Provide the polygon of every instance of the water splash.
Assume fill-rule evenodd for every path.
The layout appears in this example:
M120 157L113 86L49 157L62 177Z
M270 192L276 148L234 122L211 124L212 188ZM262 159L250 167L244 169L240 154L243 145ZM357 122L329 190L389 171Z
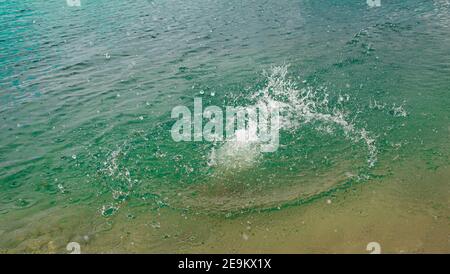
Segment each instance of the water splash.
M278 109L281 113L280 130L289 131L293 132L305 125L319 122L320 125L316 126L316 130L330 133L334 130L329 126L334 125L341 129L349 140L356 143L363 142L367 148L367 162L369 167L373 167L377 161L377 149L375 139L368 130L355 126L347 117L345 110L340 109L330 104L329 95L325 87L316 88L309 86L298 88L297 83L288 77L288 65L281 66L273 66L269 72L265 72L267 83L264 88L260 89L251 96L254 101L256 101L255 106L268 106L269 110ZM223 145L211 152L210 161L213 156L215 163L225 165L231 169L244 167L248 167L257 163L261 153L258 142L256 138L249 138L237 143L235 135L225 141ZM344 98L342 95L338 98L340 103L349 100L348 95ZM402 113L400 108L396 108L396 113ZM256 121L250 121L250 128Z
M101 210L103 216L110 216L115 214L130 196L144 197L150 193L153 198L145 202L155 209L168 206L174 208L203 210L207 212L231 212L254 208L276 208L291 202L323 193L349 180L366 178L367 171L373 167L377 161L377 152L376 139L368 129L359 125L366 123L355 119L358 109L346 107L352 96L346 94L330 94L325 86L314 87L304 82L300 85L289 76L287 65L272 67L268 72L264 72L265 80L263 87L248 95L238 106L265 107L270 111L275 109L279 110L280 120L277 127L280 137L282 150L269 153L262 152L262 142L254 134L257 121L249 119L246 128L237 130L224 141L216 141L213 145L204 143L194 148L191 143L179 144L167 143L165 137L158 134L152 135L134 134L120 146L109 154L102 170L109 178L105 184L113 199L112 203L104 205ZM136 162L132 160L140 155L149 159L149 163L157 166L126 166ZM302 150L298 141L304 132L309 132L304 136L307 143ZM357 149L357 159L349 149ZM290 171L288 166L292 166L296 169ZM338 140L336 148L333 140ZM367 167L361 172L362 165ZM248 138L239 138L245 134ZM291 141L284 144L286 138ZM346 143L353 144L346 148ZM326 158L331 152L331 159ZM153 154L148 151L151 146ZM366 158L366 163L360 161ZM317 143L324 142L323 146Z

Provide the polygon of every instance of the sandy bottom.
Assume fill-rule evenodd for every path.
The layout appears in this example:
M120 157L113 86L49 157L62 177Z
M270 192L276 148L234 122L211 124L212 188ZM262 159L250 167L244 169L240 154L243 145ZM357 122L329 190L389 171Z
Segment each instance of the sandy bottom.
M144 208L123 208L114 216L110 218L101 217L97 209L87 206L45 209L35 209L35 215L25 211L13 216L6 214L0 224L0 253L68 253L65 246L71 241L79 242L82 253L265 253L369 253L366 249L368 242L376 242L380 244L382 253L450 253L450 167L429 168L419 163L415 166L410 164L406 167L397 167L394 175L384 176L316 200L307 204L269 212L251 213L229 218L222 216L207 216L200 214L186 214L166 208L150 212Z

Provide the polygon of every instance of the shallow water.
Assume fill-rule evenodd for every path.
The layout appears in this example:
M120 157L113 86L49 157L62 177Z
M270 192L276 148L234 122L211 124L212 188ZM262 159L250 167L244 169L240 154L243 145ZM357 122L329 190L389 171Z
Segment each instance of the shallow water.
M202 216L222 220L226 218L270 214L293 207L300 207L359 185L401 178L398 169L402 166L414 173L416 161L422 163L420 175L449 165L450 103L450 5L447 1L390 1L377 8L370 8L365 1L156 1L81 1L81 7L69 7L65 1L0 1L0 119L0 217L0 245L3 249L34 252L61 251L61 246L55 249L29 245L30 239L45 239L54 234L50 228L24 226L21 220L35 220L53 214L57 215L53 221L60 224L60 245L73 239L78 218L88 219L78 229L89 231L91 237L102 237L103 229L93 228L96 224L126 226L130 220L141 219L148 214L161 217L168 211L167 223L177 225L179 221L169 214ZM283 123L280 128L280 147L275 153L264 153L251 143L237 148L232 142L174 142L169 132L175 120L170 117L173 106L184 105L192 108L195 97L202 97L204 106L244 106L257 104L262 97L282 106ZM146 252L177 250L177 241L160 243L166 248L149 247ZM13 231L23 231L23 239L10 239ZM444 180L435 189L450 191ZM448 200L443 199L444 215L449 213ZM108 247L91 251L125 250ZM187 224L179 230L189 231L191 225ZM159 229L157 223L152 221L152 229ZM70 225L63 225L66 214ZM212 154L216 164L210 165ZM125 243L109 243L120 247Z

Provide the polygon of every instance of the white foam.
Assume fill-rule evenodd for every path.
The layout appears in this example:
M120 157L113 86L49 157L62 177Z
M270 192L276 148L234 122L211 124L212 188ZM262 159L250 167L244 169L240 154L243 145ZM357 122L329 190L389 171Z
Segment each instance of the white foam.
M264 105L271 109L280 109L280 121L279 130L284 130L297 129L306 124L318 121L323 123L316 129L320 131L324 129L329 132L333 132L328 124L332 124L342 129L348 139L354 142L364 142L367 148L368 154L367 161L370 168L377 162L377 149L375 140L365 128L358 128L346 119L346 114L342 111L330 105L326 87L322 87L315 89L309 86L301 89L297 88L296 83L288 78L288 66L284 65L272 67L269 73L265 73L267 80L266 86L262 89L254 93L252 97L256 102L255 106ZM212 151L210 157L214 157L214 163L218 166L224 166L227 168L235 168L250 167L257 163L261 153L259 141L249 138L245 138L240 142L235 140L236 136L233 136L225 141L219 148ZM347 94L346 97L340 96L338 102L341 104L350 99ZM242 134L248 134L248 132L239 132L238 130L237 135Z

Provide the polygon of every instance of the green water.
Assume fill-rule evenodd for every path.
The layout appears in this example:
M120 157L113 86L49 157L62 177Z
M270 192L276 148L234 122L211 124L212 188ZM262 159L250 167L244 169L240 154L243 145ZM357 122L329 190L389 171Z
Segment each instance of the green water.
M394 161L407 165L410 158L421 159L430 170L449 164L450 104L450 4L446 1L382 1L382 7L371 8L363 1L292 1L221 1L217 0L167 1L106 1L81 0L81 7L68 7L65 1L0 1L0 228L7 232L14 228L1 219L30 216L49 209L69 210L73 206L82 205L96 210L93 218L106 218L112 222L119 212L154 211L165 208L198 214L227 216L298 206L343 188L395 173L391 166ZM236 149L227 142L173 142L169 131L176 120L170 117L173 106L184 105L192 109L195 97L202 97L204 106L247 106L255 103L255 96L265 92L276 102L284 104L282 115L286 123L280 128L280 148L274 153L263 153L252 147ZM216 165L210 165L212 150L221 152Z

